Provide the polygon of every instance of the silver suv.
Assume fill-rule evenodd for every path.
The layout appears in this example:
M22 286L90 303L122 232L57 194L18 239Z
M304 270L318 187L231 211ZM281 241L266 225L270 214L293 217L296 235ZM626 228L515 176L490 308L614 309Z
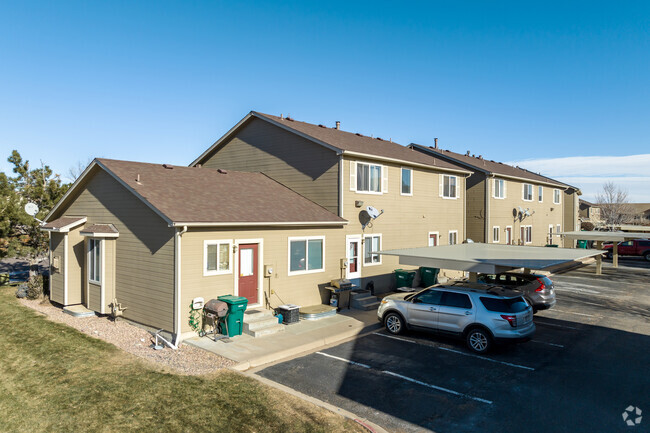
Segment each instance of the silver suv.
M533 320L533 309L519 293L497 286L462 282L445 285L435 285L414 294L395 294L384 297L378 309L378 318L391 334L399 334L406 329L422 329L463 338L467 343L469 349L477 353L486 353L494 343L517 342L529 341L535 331Z

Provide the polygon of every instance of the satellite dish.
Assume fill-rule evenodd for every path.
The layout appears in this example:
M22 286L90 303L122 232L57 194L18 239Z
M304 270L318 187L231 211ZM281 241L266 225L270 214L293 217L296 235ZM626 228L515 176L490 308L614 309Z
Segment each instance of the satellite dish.
M518 208L519 213L523 213L521 214L525 213L525 211L520 205Z
M530 210L528 209L526 209L524 213L525 216L531 216Z
M518 214L518 212L516 208L513 208L512 213L513 217L515 217L516 218Z
M470 244L475 242L471 239L469 238L468 238L465 240L465 243Z
M372 219L372 218L367 211L363 210L359 212L359 221L364 229Z
M380 212L375 208L371 206L367 206L367 212L370 217L374 219L378 217L380 214Z
M39 212L39 207L34 203L30 202L25 205L24 209L27 214L33 217Z

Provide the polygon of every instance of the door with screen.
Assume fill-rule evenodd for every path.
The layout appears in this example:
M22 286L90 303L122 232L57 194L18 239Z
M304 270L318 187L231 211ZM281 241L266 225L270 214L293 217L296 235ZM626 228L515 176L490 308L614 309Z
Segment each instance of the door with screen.
M506 238L505 240L507 245L511 245L512 243L512 227L508 226L507 228L506 226L505 233Z
M259 285L258 272L258 244L240 244L238 251L238 295L247 298L249 305L259 303L258 294Z
M353 237L355 238L347 238L347 251L346 256L348 264L346 275L346 279L355 279L360 278L361 274L360 263L361 239L359 236L359 238Z

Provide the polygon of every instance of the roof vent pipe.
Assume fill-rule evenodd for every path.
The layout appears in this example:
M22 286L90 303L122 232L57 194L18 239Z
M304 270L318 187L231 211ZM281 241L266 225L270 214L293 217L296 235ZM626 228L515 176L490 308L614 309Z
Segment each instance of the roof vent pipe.
M336 121L336 125L335 129L340 130L340 123L341 123L340 121Z
M434 138L434 149L438 149L438 138Z
M139 183L140 181L140 175L139 172L136 176L136 177L135 181Z

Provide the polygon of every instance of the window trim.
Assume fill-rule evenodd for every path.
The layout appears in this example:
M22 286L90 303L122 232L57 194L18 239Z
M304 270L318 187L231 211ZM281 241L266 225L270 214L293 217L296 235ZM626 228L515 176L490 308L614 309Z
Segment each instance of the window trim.
M302 275L316 273L320 273L325 272L326 252L326 242L324 234L323 236L306 236L288 237L287 250L287 268L288 276ZM311 270L307 269L300 271L291 271L291 242L296 241L306 241L305 262L308 268L309 253L308 242L310 240L322 240L322 269L313 269Z
M533 200L533 184L529 183L523 183L522 186L522 199L523 201L532 202ZM530 186L530 199L526 199L526 186Z
M506 183L505 179L494 178L493 181L493 192L492 197L496 199L500 199L501 200L506 199L505 185ZM501 183L501 187L500 192L501 192L501 196L496 195L497 187L497 183Z
M556 188L553 193L553 203L558 205L561 204L561 190ZM557 192L558 201L556 202L555 198L556 194Z
M400 167L400 177L399 179L400 183L399 187L400 195L405 196L413 196L413 185L414 173L412 168L404 166ZM402 183L404 172L404 170L408 170L410 173L410 192L405 194L402 190Z
M459 181L459 176L454 175L440 174L440 196L444 199L450 199L455 200L460 198ZM444 183L446 177L450 179L453 177L455 180L455 196L446 196L445 193Z
M561 224L556 224L556 233L560 233L561 231Z
M360 261L363 263L363 267L381 265L382 263L382 254L376 254L379 258L379 262L375 262L367 263L366 260L366 246L367 244L366 239L368 238L379 237L379 246L381 251L383 241L382 234L378 233L376 234L368 234L363 236L363 259Z
M224 239L222 240L204 240L203 253L203 276L225 275L233 273L233 239ZM228 256L229 254L228 263L228 270L222 271L218 270L219 264L219 245L223 244L228 244ZM217 258L216 256L217 264L217 270L208 270L208 245L217 245Z
M432 232L428 232L427 239L427 246L431 246L429 243L431 235L436 235L436 245L434 246L439 246L440 244L440 235L438 231L434 231Z
M102 285L103 267L102 265L104 257L103 252L103 244L102 239L90 238L88 241L88 282L97 285ZM93 245L96 245L98 250L99 261L95 263L94 256L95 258ZM99 274L97 279L92 279L95 277L91 276L95 270ZM98 269L93 269L96 267Z
M543 203L543 186L539 186L538 184L538 201L539 203Z
M500 243L500 226L493 226L492 229L492 243ZM494 236L496 233L496 239L495 236ZM495 230L496 228L496 232Z
M364 162L354 161L354 169L355 171L354 176L356 183L354 191L355 191L359 194L382 195L388 190L384 187L385 177L387 180L387 167L383 165L369 162ZM369 179L368 180L368 185L370 185L370 167L373 166L379 167L380 171L379 176L379 191L363 190L359 190L359 177L357 172L359 165L364 165L368 166Z
M524 239L521 239L524 245L527 244L532 244L532 225L521 225L520 228L524 230ZM528 229L530 232L530 241L526 240L528 239Z
M458 244L458 230L449 230L448 233L448 245L454 245ZM451 244L450 240L450 236L453 232L454 233L456 234L455 238L455 243L453 244Z

